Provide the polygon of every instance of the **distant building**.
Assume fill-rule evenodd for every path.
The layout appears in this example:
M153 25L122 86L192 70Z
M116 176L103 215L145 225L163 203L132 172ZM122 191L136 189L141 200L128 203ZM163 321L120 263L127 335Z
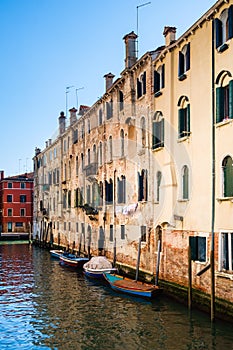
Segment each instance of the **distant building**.
M33 219L33 184L34 178L33 173L27 173L10 177L4 178L4 171L0 171L0 228L1 232L12 233L31 232L31 228Z

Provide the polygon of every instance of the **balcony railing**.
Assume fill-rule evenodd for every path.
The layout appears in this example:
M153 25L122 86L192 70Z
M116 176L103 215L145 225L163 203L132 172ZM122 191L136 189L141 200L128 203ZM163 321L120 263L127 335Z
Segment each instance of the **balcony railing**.
M85 172L86 176L96 175L97 171L97 163L95 162L96 163L92 163L86 166L85 168Z

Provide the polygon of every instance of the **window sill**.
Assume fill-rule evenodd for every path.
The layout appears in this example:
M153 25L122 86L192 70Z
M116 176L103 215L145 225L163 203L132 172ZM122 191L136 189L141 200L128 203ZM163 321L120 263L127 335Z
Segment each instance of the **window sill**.
M185 136L183 136L179 138L178 139L177 141L178 143L183 142L190 139L191 132L187 132L187 135Z
M152 148L153 153L154 152L156 152L161 150L164 149L164 146L158 146L160 147Z
M222 202L224 202L229 201L233 203L233 197L222 197L220 198L216 198L217 201L221 203Z
M189 199L178 199L178 202L189 202Z
M223 44L217 48L217 50L220 54L221 53L228 49L229 45L226 43Z
M154 97L158 97L162 95L162 92L160 91L158 91L154 93Z
M220 271L216 273L216 276L220 278L222 278L229 279L233 281L233 274L232 274L228 272L229 273Z
M215 124L216 128L221 127L227 124L229 124L233 122L233 119L227 118L226 118L221 121Z
M185 74L183 74L179 76L178 79L180 81L182 81L186 79L187 77L187 75Z

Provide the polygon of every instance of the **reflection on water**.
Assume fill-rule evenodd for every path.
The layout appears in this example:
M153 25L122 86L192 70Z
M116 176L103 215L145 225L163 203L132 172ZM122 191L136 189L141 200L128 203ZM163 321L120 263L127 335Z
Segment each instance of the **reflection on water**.
M105 284L86 279L82 273L59 265L58 261L51 259L48 252L26 245L0 245L0 339L1 349L75 349L79 350L100 349L134 350L139 349L176 349L180 350L205 349L212 350L233 349L233 338L232 325L217 321L214 330L211 326L209 316L195 311L190 315L186 308L162 296L153 302L117 294Z

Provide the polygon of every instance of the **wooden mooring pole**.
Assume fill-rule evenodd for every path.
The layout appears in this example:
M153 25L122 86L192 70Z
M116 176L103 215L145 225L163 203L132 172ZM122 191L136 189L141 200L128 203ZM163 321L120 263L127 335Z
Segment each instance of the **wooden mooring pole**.
M191 247L189 243L188 252L188 307L190 311L192 307L192 268L191 251Z
M156 272L155 279L155 285L158 286L159 271L160 263L160 256L161 246L161 242L162 241L158 240L157 256Z
M136 275L135 280L138 281L139 273L140 260L141 248L141 237L139 238L138 251L137 264L136 271Z

